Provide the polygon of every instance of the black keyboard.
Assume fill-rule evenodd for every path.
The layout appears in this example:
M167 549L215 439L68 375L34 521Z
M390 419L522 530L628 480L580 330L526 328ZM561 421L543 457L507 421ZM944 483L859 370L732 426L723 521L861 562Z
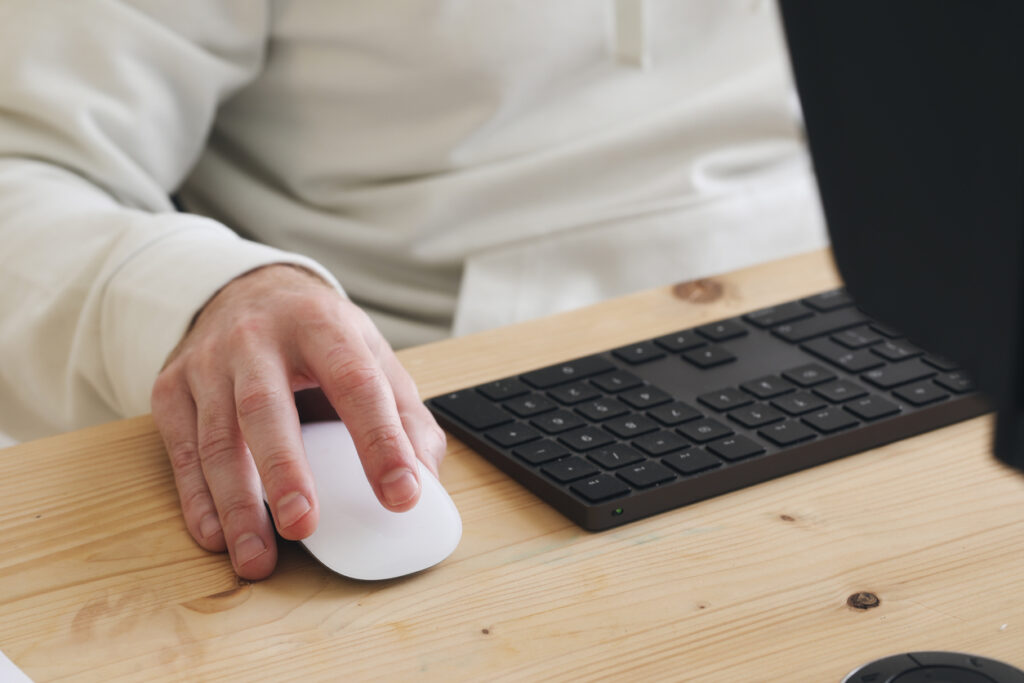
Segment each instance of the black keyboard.
M443 427L583 528L594 530L609 528L972 417L989 410L968 375L947 360L927 353L890 328L872 320L840 289L516 375L437 397L426 402Z

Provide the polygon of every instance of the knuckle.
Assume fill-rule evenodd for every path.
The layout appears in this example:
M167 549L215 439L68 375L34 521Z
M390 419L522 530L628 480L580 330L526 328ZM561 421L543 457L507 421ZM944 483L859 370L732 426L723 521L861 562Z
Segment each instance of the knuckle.
M215 426L205 430L201 436L198 445L201 460L212 463L216 463L236 457L239 451L239 441L237 431L231 427L223 426Z
M264 481L268 486L268 491L271 482L285 481L292 476L296 468L296 455L288 450L280 449L264 453L261 457L261 465L260 467Z
M382 374L379 368L364 362L359 358L340 347L336 347L329 352L327 357L329 378L333 385L347 392L361 393L374 390L379 387L382 381Z
M180 496L182 508L187 514L191 514L198 518L202 516L205 512L214 509L214 506L210 494L202 487L195 487L188 490L184 490L180 491Z
M190 369L202 364L218 356L220 348L220 343L218 338L213 335L206 335L201 338L196 340L189 349L187 349L178 359Z
M374 427L366 431L363 437L364 445L368 453L378 457L384 455L397 451L402 439L403 434L402 430L398 426L391 424L382 424Z
M241 420L247 420L257 418L278 408L283 403L283 390L262 384L255 384L241 389L236 404L237 417Z
M262 318L254 315L247 315L235 321L227 333L226 339L230 347L251 353L263 345L269 334L266 324Z
M340 312L338 304L337 298L333 296L326 296L322 294L311 296L303 296L296 303L296 311L303 319L320 322L328 322L337 320Z
M263 503L254 498L243 496L233 496L218 505L218 513L225 528L243 529L250 525L252 519L258 517L263 509Z
M295 300L290 308L297 325L306 332L320 336L328 335L337 336L344 333L345 327L344 321L345 317L343 309L339 307L339 298L331 291L328 296L322 294L301 296Z
M159 374L154 382L151 393L151 402L154 408L158 406L162 407L168 403L170 398L172 389L174 385L170 378L170 373L166 370Z
M350 322L350 324L360 329L364 335L368 329L376 333L376 327L369 316L363 308L350 301L346 300L343 310L346 317Z
M168 457L173 470L181 472L193 467L198 461L198 447L196 441L186 440L169 445L168 450Z
M324 337L334 339L336 344L346 346L354 339L361 337L361 329L370 321L364 311L347 299L342 298L332 291L325 296L310 297L300 305L298 312L300 324L310 331Z
M183 378L179 371L178 364L174 363L166 368L159 374L154 382L151 392L151 404L155 413L161 413L172 408L176 396L181 390L183 383Z
M222 374L224 365L220 355L219 345L212 339L207 339L200 342L185 355L180 358L183 381L195 396L197 389L207 384L210 378Z
M393 353L391 346L372 324L369 327L363 326L362 336L363 340L367 347L373 355L379 358L383 358Z

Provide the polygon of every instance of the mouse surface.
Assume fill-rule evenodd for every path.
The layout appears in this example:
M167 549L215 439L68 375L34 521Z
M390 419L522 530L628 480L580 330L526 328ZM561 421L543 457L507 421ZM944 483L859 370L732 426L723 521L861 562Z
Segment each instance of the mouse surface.
M319 522L316 531L302 542L313 556L332 571L354 579L379 580L394 578L423 570L440 562L452 553L461 539L462 523L457 508L440 483L425 466L417 461L421 486L420 499L411 510L399 513L388 510L378 501L368 481L347 428L339 421L302 424L302 435L309 464L315 481L320 508Z

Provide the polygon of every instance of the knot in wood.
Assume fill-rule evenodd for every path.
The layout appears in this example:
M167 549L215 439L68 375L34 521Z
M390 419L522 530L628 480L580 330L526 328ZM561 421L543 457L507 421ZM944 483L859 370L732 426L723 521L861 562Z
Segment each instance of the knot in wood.
M871 609L880 605L880 599L874 594L870 592L858 592L849 596L847 603L850 607L861 610Z
M723 285L715 280L707 279L701 279L675 285L673 289L673 294L678 298L694 303L704 304L716 301L722 297L724 290Z

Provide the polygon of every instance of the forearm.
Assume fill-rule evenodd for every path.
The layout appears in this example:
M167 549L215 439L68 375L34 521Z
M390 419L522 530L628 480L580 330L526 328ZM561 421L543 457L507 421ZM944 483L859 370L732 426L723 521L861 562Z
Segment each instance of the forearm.
M51 165L16 159L0 159L0 274L0 403L4 408L1 427L22 439L148 411L150 388L165 359L202 305L230 280L257 267L273 263L294 263L313 271L332 283L331 276L311 260L241 240L226 228L205 218L172 212L144 212L124 208L78 176Z
M148 410L149 390L162 363L199 307L230 279L257 266L276 261L307 261L237 239L227 228L208 220L175 212L168 196L187 174L202 149L220 102L259 73L267 23L266 4L249 0L210 0L178 8L174 3L8 1L0 9L0 428L24 439Z

